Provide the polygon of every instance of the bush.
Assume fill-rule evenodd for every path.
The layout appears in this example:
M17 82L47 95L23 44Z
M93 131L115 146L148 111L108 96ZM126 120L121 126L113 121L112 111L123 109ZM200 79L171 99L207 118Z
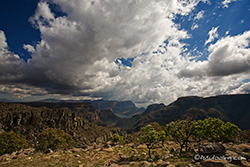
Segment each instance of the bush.
M0 134L0 155L5 154L9 154L13 152L17 151L23 148L27 148L29 146L27 142L25 137L22 135L15 133L12 131L10 132L4 132Z
M37 144L36 149L42 151L46 151L47 149L51 149L54 151L58 150L59 149L66 149L71 147L75 145L75 141L73 140L72 136L64 132L63 130L51 128L47 128L49 129L46 129L41 133L38 135L37 140Z
M111 138L111 141L115 143L117 143L123 140L123 137L118 134L113 134Z

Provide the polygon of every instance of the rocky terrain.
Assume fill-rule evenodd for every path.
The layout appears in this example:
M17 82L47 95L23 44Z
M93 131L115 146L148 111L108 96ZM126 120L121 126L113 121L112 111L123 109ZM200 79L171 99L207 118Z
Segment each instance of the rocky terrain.
M211 117L218 118L226 122L228 121L237 125L243 130L250 129L250 94L245 95L229 95L204 98L195 96L178 98L178 100L167 106L163 104L154 104L150 105L140 114L136 114L138 111L131 102L127 102L121 103L114 101L106 103L102 102L97 102L94 107L90 102L45 102L15 103L0 103L0 133L11 131L25 136L31 148L25 149L9 154L5 154L0 157L0 166L38 166L73 166L81 167L96 166L175 166L202 167L215 166L213 167L226 166L250 166L249 161L250 153L249 136L243 137L246 139L244 143L228 143L224 144L212 143L205 141L198 143L193 142L187 153L179 154L179 145L169 139L163 147L159 142L152 152L152 159L148 158L147 146L139 143L137 139L140 128L152 122L158 123L163 126L169 122L181 119L192 119L196 120ZM72 136L76 143L74 148L66 150L39 152L34 149L37 135L47 128L54 128L61 129ZM117 144L109 141L112 134L119 134L125 138L124 142ZM117 116L118 113L123 114L127 113L134 114L131 118L122 118ZM218 160L214 160L212 156L216 156ZM131 133L130 137L128 133ZM114 112L115 108L116 114Z
M80 115L72 111L68 108L58 108L36 107L32 107L28 105L21 104L5 103L0 103L0 131L13 131L20 134L24 135L31 144L33 143L36 138L37 134L47 128L56 128L61 129L68 133L72 135L79 145L85 144L84 142L104 141L114 133L122 133L122 131L118 128L99 126L96 124L89 122ZM86 111L89 108L85 108Z
M54 152L49 149L46 153L36 152L33 148L23 149L13 153L0 156L0 166L5 167L15 167L17 166L22 167L45 166L68 167L82 167L105 166L110 166L117 167L115 166L132 167L150 167L154 166L159 167L201 167L235 167L239 166L248 167L250 166L250 145L244 144L236 145L232 143L223 144L215 143L205 143L198 146L197 144L193 144L194 149L192 153L189 153L180 155L176 150L179 147L174 142L168 141L163 147L159 145L156 146L153 152L153 159L149 160L147 153L146 145L131 143L115 145L111 142L97 145L96 143L92 143L92 144L83 148L74 148L67 150L61 150ZM217 161L213 159L217 157Z

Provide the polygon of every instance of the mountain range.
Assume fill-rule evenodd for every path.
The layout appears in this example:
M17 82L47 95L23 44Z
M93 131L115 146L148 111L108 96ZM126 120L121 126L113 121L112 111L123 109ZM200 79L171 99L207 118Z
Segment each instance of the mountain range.
M162 104L155 104L149 105L146 109L138 108L130 101L125 101L121 102L117 101L109 101L77 102L63 101L59 102L55 101L51 102L36 102L16 103L4 102L0 103L0 131L8 131L12 130L25 135L33 140L34 136L45 128L48 127L60 128L75 136L81 141L82 136L87 136L88 140L92 140L94 141L98 139L104 140L114 132L123 133L121 129L131 132L138 131L142 127L152 122L156 122L164 126L169 122L181 119L194 119L192 120L204 119L210 117L216 117L226 122L230 122L236 124L243 130L250 129L250 94L237 94L235 95L223 95L205 98L196 96L181 97L169 105ZM119 117L120 114L124 117Z

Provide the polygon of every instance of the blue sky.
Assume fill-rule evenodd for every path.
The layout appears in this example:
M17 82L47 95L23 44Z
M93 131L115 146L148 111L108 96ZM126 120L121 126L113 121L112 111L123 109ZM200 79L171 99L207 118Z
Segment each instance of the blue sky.
M0 91L0 99L14 101L28 101L48 98L81 100L86 99L131 100L141 107L151 103L169 103L181 96L195 95L200 96L210 96L222 94L250 93L250 52L249 48L250 30L250 0L207 0L179 1L175 0L163 1L142 0L129 2L120 0L112 1L108 0L102 1L98 0L94 1L78 0L71 2L60 0L48 0L40 1L30 0L18 1L2 0L0 7Z

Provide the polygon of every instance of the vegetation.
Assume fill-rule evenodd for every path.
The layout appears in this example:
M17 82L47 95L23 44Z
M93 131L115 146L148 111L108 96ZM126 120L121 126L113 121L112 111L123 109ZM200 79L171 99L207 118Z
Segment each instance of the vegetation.
M59 149L64 149L69 148L75 145L75 141L72 138L72 136L64 132L63 130L51 128L47 128L49 129L46 129L41 133L38 135L37 140L38 141L37 146L37 150L44 151L48 149L53 149L51 150L55 151Z
M29 146L24 136L13 132L12 131L10 132L4 132L0 134L0 155L5 154L9 154L15 151L18 151L23 148L27 148Z
M195 127L194 121L182 120L177 120L179 121L171 122L166 125L166 132L169 136L172 139L180 145L180 152L182 152L182 151L185 146L185 152L187 152L189 140L194 131Z
M229 142L235 140L236 137L241 131L238 126L228 122L225 124L224 122L217 118L211 118L212 117L203 120L199 120L195 122L195 129L193 134L193 138L197 140L195 141L207 140L211 142L220 142L218 141L225 142Z
M203 140L207 140L211 142L228 142L233 141L237 138L236 137L241 131L238 126L228 122L226 123L217 118L210 118L212 117L205 119L196 121L180 120L173 122L170 123L166 125L166 132L169 136L169 137L180 145L180 151L181 153L185 145L185 152L187 152L189 143L191 142L191 138L198 142L202 141Z
M152 125L148 125L144 127L141 130L141 132L140 139L141 143L147 144L146 145L148 149L148 154L150 159L152 159L151 154L151 150L154 146L156 144L159 142L159 133L154 129Z
M248 130L246 130L240 133L240 135L238 137L238 141L242 142L243 143L250 143L250 129Z
M118 143L122 141L123 139L123 137L116 133L111 136L111 141L115 143Z

